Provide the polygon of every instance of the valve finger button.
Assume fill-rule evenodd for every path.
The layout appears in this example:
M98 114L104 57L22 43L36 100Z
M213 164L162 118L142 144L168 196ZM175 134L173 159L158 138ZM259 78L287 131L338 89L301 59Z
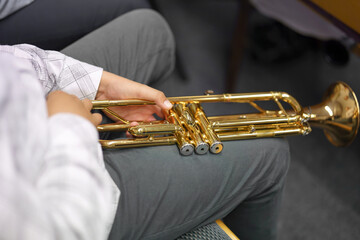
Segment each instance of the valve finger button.
M181 147L180 152L181 154L185 156L191 155L194 151L194 146L191 144L185 144Z
M220 153L221 152L223 148L223 144L220 142L216 142L212 144L210 148L210 152L216 154Z
M195 151L196 153L201 155L207 153L209 150L209 145L206 143L201 143L196 147Z

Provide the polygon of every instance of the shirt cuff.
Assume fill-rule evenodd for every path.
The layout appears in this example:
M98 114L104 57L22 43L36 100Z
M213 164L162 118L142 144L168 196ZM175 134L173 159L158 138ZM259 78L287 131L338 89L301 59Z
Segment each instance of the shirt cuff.
M103 73L103 69L101 68L100 67L97 71L90 74L91 80L92 81L94 86L96 87L96 91L94 95L92 95L90 100L95 100L96 95L99 88L100 82L101 82L101 78Z
M71 78L69 78L70 84L65 83L68 82L64 76L68 74L62 74L60 77L62 81L61 87L60 85L60 90L67 92L67 93L75 95L81 99L85 99L94 100L96 96L98 90L102 75L104 69L85 63L81 63L81 67L75 66L70 66L65 69L63 73L68 71L75 72L82 70L85 71L79 77L75 77L72 73Z

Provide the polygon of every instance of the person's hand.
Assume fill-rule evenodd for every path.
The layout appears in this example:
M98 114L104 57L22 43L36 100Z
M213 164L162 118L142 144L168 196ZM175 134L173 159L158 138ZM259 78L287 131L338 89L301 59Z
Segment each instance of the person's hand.
M135 82L130 80L108 72L104 71L101 80L98 92L95 100L113 100L136 99L140 99L145 100L152 101L156 103L156 105L132 106L112 107L111 110L115 111L119 116L126 120L131 121L151 121L155 120L154 113L160 117L164 117L163 111L169 110L172 106L172 105L167 99L163 92L157 90L146 85ZM111 118L116 121L117 119L109 115L107 115Z
M92 108L92 104L90 100L86 99L81 101L80 99L73 95L71 95L61 91L54 91L49 94L47 98L47 103L48 113L49 117L58 113L72 113L83 117L90 121L95 126L99 125L102 119L101 114L97 113L92 114L90 111Z

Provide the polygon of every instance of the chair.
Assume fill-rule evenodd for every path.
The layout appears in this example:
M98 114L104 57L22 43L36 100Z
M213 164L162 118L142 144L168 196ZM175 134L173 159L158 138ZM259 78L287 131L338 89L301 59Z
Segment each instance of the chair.
M224 224L221 220L217 220L216 222L203 226L182 235L178 238L175 240L239 240L239 238Z

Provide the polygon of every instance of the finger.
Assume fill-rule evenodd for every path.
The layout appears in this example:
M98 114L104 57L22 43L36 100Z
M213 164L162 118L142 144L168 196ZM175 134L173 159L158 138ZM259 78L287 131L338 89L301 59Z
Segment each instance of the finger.
M88 99L83 99L82 102L85 108L90 111L91 110L93 106L92 102Z
M149 122L154 121L157 119L153 116L149 116L147 120L145 121Z
M133 134L132 136L127 130L126 135L126 137L129 138L134 138Z
M156 105L151 107L153 107L153 112L158 116L163 119L164 117L164 112L167 112L168 110L161 109L159 106Z
M148 105L146 106L129 106L112 108L112 110L118 114L122 119L126 119L128 121L148 121L149 117L153 116L154 113L158 114L156 113L160 112L161 114L161 108L155 105ZM120 119L115 119L113 120L117 121Z
M92 123L96 126L97 126L101 123L102 119L102 115L98 113L93 113L92 116Z
M167 119L167 118L169 115L169 110L164 110L163 109L161 118L163 119Z

